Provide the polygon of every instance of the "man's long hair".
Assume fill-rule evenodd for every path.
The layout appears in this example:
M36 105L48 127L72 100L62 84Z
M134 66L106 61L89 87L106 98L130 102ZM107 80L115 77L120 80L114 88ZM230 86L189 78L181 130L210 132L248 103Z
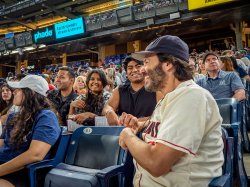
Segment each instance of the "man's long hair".
M178 58L171 56L173 55L169 55L162 53L158 53L157 55L161 63L170 63L174 66L175 70L174 75L179 81L185 81L189 80L193 78L192 68L187 64L189 63Z

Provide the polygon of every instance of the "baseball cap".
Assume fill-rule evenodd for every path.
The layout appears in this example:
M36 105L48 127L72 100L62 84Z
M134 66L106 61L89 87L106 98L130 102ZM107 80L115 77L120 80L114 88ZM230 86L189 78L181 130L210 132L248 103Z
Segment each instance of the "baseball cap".
M188 62L189 56L189 49L187 44L182 40L179 37L170 35L166 35L158 38L152 42L146 47L145 51L137 52L132 54L132 57L138 60L143 60L145 57L145 55L155 53L162 53L174 56L175 57L185 61Z
M209 55L216 56L218 60L219 58L219 57L217 53L212 52L208 52L204 54L203 59L203 65L205 63L206 59Z
M28 88L46 97L47 96L47 92L49 89L49 88L48 84L46 80L40 76L36 75L28 75L26 76L18 82L14 82L10 81L7 82L10 87L15 88Z

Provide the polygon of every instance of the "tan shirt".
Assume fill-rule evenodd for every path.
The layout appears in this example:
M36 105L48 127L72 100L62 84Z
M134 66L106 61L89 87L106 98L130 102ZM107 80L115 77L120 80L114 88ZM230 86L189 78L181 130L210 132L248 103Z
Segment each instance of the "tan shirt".
M223 145L221 129L222 120L216 103L212 96L209 92L197 85L191 80L189 80L180 84L175 90L167 94L158 104L151 118L149 126L145 130L143 134L144 141L151 144L160 143L186 153L187 154L183 157L172 167L170 172L157 178L151 175L134 160L136 171L134 179L134 187L199 187L207 186L211 179L222 174L223 154Z

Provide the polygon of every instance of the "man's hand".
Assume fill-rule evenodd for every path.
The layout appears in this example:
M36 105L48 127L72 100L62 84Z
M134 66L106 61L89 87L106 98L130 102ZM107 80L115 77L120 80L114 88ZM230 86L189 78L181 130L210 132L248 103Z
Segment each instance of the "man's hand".
M70 107L76 108L80 108L80 109L85 107L86 105L86 103L84 101L80 100L76 100L74 101L73 101L70 103Z
M111 126L119 126L119 119L115 112L112 110L108 110L105 115L107 119L108 124Z
M130 114L128 114L124 112L123 112L120 118L119 119L119 123L121 126L125 126L131 128L134 134L136 134L140 128L140 126L137 118L134 116Z
M136 137L132 131L132 129L130 128L124 128L120 134L119 140L119 144L122 148L126 150L127 148L126 141L130 138Z

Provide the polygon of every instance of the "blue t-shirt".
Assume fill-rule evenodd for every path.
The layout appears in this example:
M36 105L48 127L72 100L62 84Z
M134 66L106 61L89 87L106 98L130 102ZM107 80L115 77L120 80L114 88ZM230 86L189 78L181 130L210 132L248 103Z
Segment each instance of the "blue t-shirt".
M227 72L220 70L220 71L217 77L215 78L211 78L207 76L198 80L196 83L200 86L206 89L212 94L215 99L229 98L233 97L235 91L239 89L244 89L244 85L243 85L241 80L239 76L238 76L236 72Z
M57 140L59 136L61 131L59 125L56 115L51 111L49 110L41 110L37 115L34 122L33 127L28 134L24 137L25 141L20 147L21 148L17 149L11 144L10 139L10 134L13 128L13 126L8 126L8 127L2 134L0 138L5 140L4 141L4 145L0 148L0 162L6 162L16 157L29 149L30 144L32 140L36 140L44 142L49 144L53 146ZM10 114L6 122L7 124L10 119L14 117L15 113L11 113L13 114Z

